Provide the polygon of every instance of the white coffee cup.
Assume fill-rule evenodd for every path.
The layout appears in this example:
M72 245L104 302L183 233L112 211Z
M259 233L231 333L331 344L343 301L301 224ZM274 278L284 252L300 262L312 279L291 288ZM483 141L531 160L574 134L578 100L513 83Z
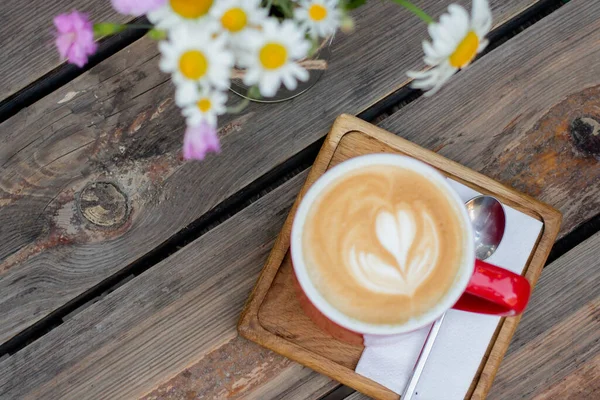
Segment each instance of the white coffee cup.
M359 334L391 335L412 331L428 325L440 317L444 312L453 307L465 310L498 315L515 315L523 310L528 300L530 288L526 279L509 271L487 264L475 259L473 232L466 209L460 197L449 184L446 178L431 166L409 157L391 154L373 154L350 159L330 169L315 182L305 194L296 212L291 234L291 254L295 275L302 292L299 297L303 307L318 325L324 326L308 309L314 307L326 318L338 326ZM389 166L412 170L429 180L445 193L449 201L453 204L462 223L461 230L464 236L464 246L457 275L452 286L433 307L416 317L410 319L404 323L387 325L372 324L349 317L330 304L320 293L312 282L308 272L302 244L304 227L309 211L325 189L350 172L362 169L371 166ZM492 284L487 286L481 282L492 279L495 274L510 280L509 284L514 286L514 290L506 292L506 284L502 287ZM519 299L518 304L512 304L510 299L500 301L492 296L505 296ZM474 290L470 290L473 282L477 285ZM312 304L305 304L304 297ZM489 297L487 291L495 292ZM469 295L462 297L466 290ZM330 326L327 331L331 332Z

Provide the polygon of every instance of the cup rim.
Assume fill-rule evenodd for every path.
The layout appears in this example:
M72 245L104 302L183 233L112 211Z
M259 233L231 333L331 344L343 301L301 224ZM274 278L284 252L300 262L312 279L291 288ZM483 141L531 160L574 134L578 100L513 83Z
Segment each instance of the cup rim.
M456 303L465 290L474 271L475 257L472 227L463 201L441 173L431 166L423 162L407 156L383 153L360 156L346 160L327 171L315 181L302 198L294 217L291 234L291 255L294 271L301 288L313 305L331 321L347 329L362 334L385 335L404 333L416 330L433 322ZM308 274L302 248L302 233L308 212L323 190L328 187L330 183L350 172L365 167L375 165L388 165L407 168L420 174L431 180L446 192L454 204L462 221L465 234L465 249L462 262L453 288L448 291L441 301L427 312L402 324L372 324L349 317L329 303L314 286Z

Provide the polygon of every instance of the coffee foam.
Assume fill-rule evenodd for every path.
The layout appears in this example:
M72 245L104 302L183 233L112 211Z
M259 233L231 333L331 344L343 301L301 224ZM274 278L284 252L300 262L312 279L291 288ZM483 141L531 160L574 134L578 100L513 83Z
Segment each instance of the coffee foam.
M393 166L370 166L347 174L333 182L319 196L309 211L303 231L303 250L307 263L307 271L316 288L329 303L349 317L369 323L382 324L400 323L419 316L436 305L452 286L461 264L464 235L461 231L461 220L445 190L415 171Z
M440 235L431 216L426 210L407 204L402 204L392 213L386 210L382 210L377 214L375 222L375 233L381 247L393 256L394 263L389 264L374 252L357 250L358 245L353 245L345 255L345 261L354 275L357 283L375 292L413 296L415 291L426 278L430 275L438 261L440 250Z

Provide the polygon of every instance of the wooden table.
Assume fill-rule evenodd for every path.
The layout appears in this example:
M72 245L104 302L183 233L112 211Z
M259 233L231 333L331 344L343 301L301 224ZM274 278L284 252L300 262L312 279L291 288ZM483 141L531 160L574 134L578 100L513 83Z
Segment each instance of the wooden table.
M52 15L73 8L83 8L97 18L116 18L107 1L64 0L51 2L32 0L25 9L8 2L0 6L1 79L0 140L0 399L43 398L172 398L334 399L352 393L333 381L237 336L235 323L280 228L332 121L342 112L351 113L561 209L564 216L562 232L494 383L489 399L540 398L600 399L600 192L600 3L596 0L491 0L495 21L490 51L453 79L438 96L426 98L408 88L404 71L422 66L420 43L427 33L415 18L391 3L373 2L355 12L357 32L336 38L329 70L314 88L294 100L274 105L252 104L243 114L221 118L222 154L200 163L183 163L180 153L184 122L173 102L173 88L167 76L158 71L156 43L127 34L102 43L101 50L85 72L60 64L48 42ZM444 9L446 1L420 0L418 4L437 17Z

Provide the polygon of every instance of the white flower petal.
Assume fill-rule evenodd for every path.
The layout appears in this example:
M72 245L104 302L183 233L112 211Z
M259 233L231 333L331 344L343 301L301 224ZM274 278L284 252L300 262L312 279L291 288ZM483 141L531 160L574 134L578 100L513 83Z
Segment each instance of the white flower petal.
M310 76L309 72L296 63L291 63L289 67L290 73L297 79L304 82L308 80Z
M466 28L468 30L470 23L470 16L465 8L457 4L452 4L448 6L448 11L452 18L453 23L457 26Z
M439 70L435 69L430 70L427 76L421 76L420 78L416 79L411 83L411 87L415 89L430 89L435 86L438 80L439 74ZM410 74L407 73L407 76L411 77ZM414 74L413 75L414 78Z
M182 83L177 85L175 96L175 102L179 107L183 107L189 104L194 103L198 96L198 89L197 85L189 81Z
M290 74L283 74L281 77L283 83L288 90L295 90L297 86L297 80Z
M468 31L469 27L469 24L464 25L460 25L460 21L451 14L443 14L440 18L440 23L438 27L438 34L439 36L447 39L447 42L454 44L458 44L464 37Z
M439 73L438 80L435 86L430 90L424 93L424 96L428 97L432 96L438 92L443 86L457 71L457 69L453 68L449 65L445 66L446 67L441 67Z
M487 0L473 0L471 24L479 37L484 37L490 30L492 26L492 15L491 10L489 4Z
M280 86L280 79L278 76L266 74L259 83L259 90L261 94L266 97L273 97L276 93Z
M261 72L260 69L256 68L252 68L247 70L244 76L243 82L247 85L251 86L259 82L261 76Z
M477 53L481 53L487 46L489 43L490 42L486 39L484 39L480 41L477 51Z

